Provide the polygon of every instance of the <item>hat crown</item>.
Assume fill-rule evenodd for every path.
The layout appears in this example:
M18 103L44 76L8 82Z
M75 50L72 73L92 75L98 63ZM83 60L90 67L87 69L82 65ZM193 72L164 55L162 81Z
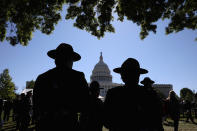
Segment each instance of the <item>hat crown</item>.
M145 69L141 68L140 69L140 64L139 63L136 59L132 58L129 58L125 61L124 61L120 68L115 68L113 71L117 73L130 72L142 74L145 74L149 72Z
M73 52L73 49L71 45L64 43L62 43L56 48L57 52L62 53L64 52L67 53Z
M145 81L152 81L149 77L145 77L144 80Z
M140 67L139 63L136 59L130 58L128 58L121 66L121 68L126 69L134 69L132 70L138 69L136 70L140 69Z
M147 83L152 83L150 84L156 83L148 77L145 77L143 81L141 81L142 84Z
M51 50L47 52L47 55L52 58L54 59L59 58L63 58L65 57L70 58L74 61L77 61L81 59L81 57L78 53L74 52L74 51L71 45L65 43L61 43L55 50Z

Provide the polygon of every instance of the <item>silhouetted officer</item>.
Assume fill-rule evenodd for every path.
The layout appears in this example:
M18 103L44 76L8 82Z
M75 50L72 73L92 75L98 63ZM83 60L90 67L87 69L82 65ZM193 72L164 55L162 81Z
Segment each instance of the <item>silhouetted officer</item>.
M168 98L167 99L167 103L168 111L170 116L174 122L174 131L178 131L178 127L180 116L180 106L179 101L176 97L176 93L174 91L170 91L169 94Z
M146 89L151 90L153 90L153 87L152 86L155 82L148 77L145 77L140 83L144 85L145 88L146 86Z
M73 47L68 44L62 43L54 50L47 52L48 56L55 60L56 67L38 76L37 80L36 80L34 88L33 103L35 116L37 120L37 130L43 130L41 131L49 130L53 130L51 131L57 130L57 131L61 130L65 130L72 131L77 130L78 120L78 113L83 114L87 113L89 92L88 91L88 85L86 81L83 73L72 69L73 62L80 60L81 58L79 54L73 51Z
M157 92L152 86L154 82L149 77L145 77L143 81L139 82L144 85L143 90L144 90L141 95L143 95L143 99L144 99L142 104L144 109L143 116L142 120L145 126L145 129L151 131L155 131L164 130L162 124L162 102L160 98L158 93Z
M105 126L112 131L124 131L129 130L138 131L144 128L144 123L140 123L143 118L144 117L140 115L143 113L143 109L142 105L143 101L143 97L141 92L143 91L139 85L138 86L140 74L144 74L148 72L147 70L140 68L140 66L137 60L132 58L128 58L122 65L120 68L115 68L113 72L120 73L122 79L125 84L124 86L121 86L113 88L108 90L104 104L105 118Z
M90 83L90 87L91 101L90 114L89 116L88 131L102 131L103 126L104 122L103 119L104 121L103 110L103 104L102 100L98 98L100 93L100 89L104 89L102 88L100 88L100 86L98 82L97 81L93 81Z

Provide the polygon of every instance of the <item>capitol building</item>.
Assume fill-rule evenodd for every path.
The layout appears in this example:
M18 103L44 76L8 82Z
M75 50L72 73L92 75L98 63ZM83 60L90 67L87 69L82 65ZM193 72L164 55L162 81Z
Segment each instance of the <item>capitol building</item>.
M92 75L90 77L90 82L95 81L99 82L101 88L104 88L100 90L100 98L103 99L104 99L109 88L110 89L114 87L121 86L124 84L113 83L112 80L112 76L110 72L110 68L109 70L108 66L103 60L102 52L101 52L99 61L94 67L93 72L92 70ZM171 84L153 84L153 87L157 89L163 94L165 98L167 98L169 93L173 88Z
M106 63L105 64L103 60L102 51L100 57L99 61L95 66L92 72L92 74L90 78L91 83L92 81L96 81L99 82L101 88L104 88L100 90L100 96L104 98L105 97L108 90L109 89L110 89L117 86L121 86L123 84L113 83L112 80L112 76L108 67Z

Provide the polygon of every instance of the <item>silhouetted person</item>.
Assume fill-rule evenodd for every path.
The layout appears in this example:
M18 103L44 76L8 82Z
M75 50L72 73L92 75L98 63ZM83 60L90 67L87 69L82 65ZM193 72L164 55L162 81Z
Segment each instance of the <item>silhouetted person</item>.
M34 111L36 119L36 126L37 130L41 130L43 131L47 130L53 131L57 130L57 131L61 130L70 131L79 130L78 123L78 114L83 114L83 115L87 113L89 92L88 91L88 85L86 81L83 73L72 69L73 62L77 61L81 59L81 57L78 53L74 52L72 46L66 43L62 43L54 50L47 52L48 56L55 60L56 67L38 76L38 77L35 83L34 90L33 101Z
M125 84L124 86L121 86L113 88L108 90L104 104L105 118L105 127L106 127L111 131L140 131L140 130L145 128L144 123L140 123L143 118L144 117L140 115L144 112L142 105L143 101L143 97L141 94L142 90L140 86L138 85L139 81L140 74L146 74L148 71L144 69L140 68L140 66L137 60L132 58L128 58L121 66L120 68L115 68L113 71L117 73L120 73L122 80Z
M178 127L180 116L180 106L179 101L176 97L176 93L174 91L170 91L169 94L168 99L167 97L168 111L170 116L174 122L174 131L178 131Z
M1 120L2 116L3 106L3 100L4 99L0 98L0 123L2 119Z
M32 114L32 107L33 109L32 105L33 107L32 98L32 91L28 91L30 92L27 92L26 99L27 104L26 102L27 106L26 104L27 108L26 106L27 109L27 124L29 125L31 120Z
M27 92L27 96L26 96L28 100L29 108L29 124L36 124L34 123L35 121L35 119L33 111L33 95L32 91L28 91L30 92ZM30 122L31 120L31 123Z
M145 77L143 81L140 83L144 85L143 90L145 90L141 92L141 96L142 95L144 99L142 103L142 106L144 111L143 114L142 112L143 116L142 120L145 126L145 129L149 131L160 131L165 129L163 129L162 120L162 102L160 98L158 93L157 92L152 86L154 82L149 77Z
M191 109L192 111L192 106L190 101L188 100L185 101L186 117L186 122L189 122L189 118L193 124L194 122L194 120L192 116L192 112Z
M90 87L91 101L90 113L88 127L88 131L102 131L103 126L104 122L103 119L104 121L103 110L103 103L101 99L99 99L100 89L104 89L102 88L100 88L100 86L98 82L97 81L93 81L90 83Z
M19 119L18 117L19 120L17 124L17 129L18 127L20 131L26 131L28 130L29 122L29 113L30 107L28 98L23 92L20 97L21 97L19 101L17 109L18 108L19 108L18 111L18 115Z
M12 118L13 116L13 121L16 121L17 114L18 110L17 112L17 106L19 102L19 99L20 95L16 95L16 97L13 101L13 113Z
M2 116L3 108L3 100L4 99L0 98L0 131L1 131L1 129L3 126Z
M13 102L13 120L16 121L16 130L18 130L20 126L20 118L19 117L21 109L20 108L21 104L20 106L20 97L18 94Z
M152 86L155 82L148 77L145 77L140 83L144 85L144 88L145 86L147 90L152 90L150 91L154 90Z
M194 113L196 119L197 117L197 92L194 96L195 100L194 109Z
M162 123L167 120L165 119L167 118L169 114L168 109L168 104L167 100L163 98L162 101Z
M9 121L10 113L10 112L12 108L12 102L8 99L9 100L5 101L3 109L4 109L4 116L3 120L5 121Z
M181 99L180 100L180 113L184 119L185 117L185 111L186 113L185 104L185 100Z

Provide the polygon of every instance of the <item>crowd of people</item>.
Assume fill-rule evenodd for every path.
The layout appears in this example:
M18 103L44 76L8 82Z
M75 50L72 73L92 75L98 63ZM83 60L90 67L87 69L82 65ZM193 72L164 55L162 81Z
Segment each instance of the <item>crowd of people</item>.
M4 124L10 121L10 117L12 117L12 120L16 122L16 130L25 131L27 130L31 120L32 116L31 115L31 111L33 115L33 113L32 93L33 92L29 92L25 95L23 92L21 95L18 95L17 94L16 99L12 100L8 99L6 100L0 99L0 112L1 124L1 128L2 128ZM3 113L3 117L2 115Z
M119 68L115 68L114 72L119 73L124 84L124 86L116 87L108 90L104 103L98 99L99 92L94 90L92 92L91 88L96 86L99 90L98 83L91 83L89 88L83 73L72 69L73 63L81 59L80 55L72 50L74 49L68 44L62 43L55 49L48 52L48 56L55 60L56 67L38 76L35 83L33 99L34 105L34 110L36 121L36 130L68 130L101 131L103 126L107 128L111 131L133 130L138 131L163 131L162 118L163 114L162 109L162 103L156 91L152 87L152 82L145 80L142 82L144 86L139 86L139 81L140 75L148 73L146 69L141 68L139 63L136 59L128 58Z
M88 85L83 73L72 69L73 62L80 60L81 56L73 50L72 46L63 42L55 49L48 52L48 56L55 60L56 67L38 76L35 82L33 97L31 92L27 93L27 95L23 94L13 102L13 118L17 124L16 128L22 131L26 131L31 121L35 126L36 131L57 131L61 130L70 131L102 131L104 125L110 131L123 131L127 130L140 131L164 131L163 124L163 120L166 116L170 116L174 122L174 131L178 131L178 125L180 117L180 103L174 91L170 91L168 99L161 99L157 91L152 86L154 81L147 77L143 81L139 81L140 75L148 73L148 70L141 68L139 62L133 58L129 58L123 62L122 66L112 70L116 73L120 74L121 78L125 85L112 88L108 90L105 100L103 102L100 98L99 100L100 86L97 81L93 81ZM5 111L4 121L9 120L9 112ZM188 106L188 117L193 121L189 104ZM9 105L4 104L4 107L9 107Z

